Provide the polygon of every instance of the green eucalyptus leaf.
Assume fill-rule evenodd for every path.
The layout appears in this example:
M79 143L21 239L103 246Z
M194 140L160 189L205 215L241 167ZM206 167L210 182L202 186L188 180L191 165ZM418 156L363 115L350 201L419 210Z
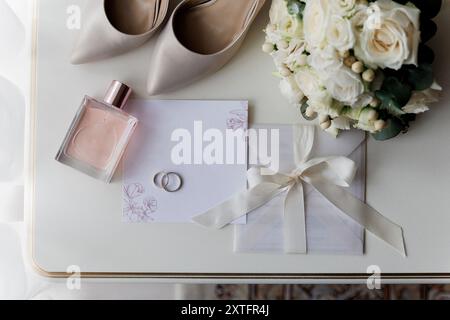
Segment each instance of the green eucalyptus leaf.
M399 78L393 77L387 77L384 81L381 90L389 93L391 98L393 99L402 107L407 104L411 97L412 92L411 87L407 84L399 80Z
M408 71L408 79L409 83L413 86L414 90L419 91L425 90L431 87L434 81L434 76L432 66L431 64L422 64L417 67L410 68Z
M397 136L402 132L406 130L406 128L404 124L398 119L394 118L387 120L387 124L386 128L379 132L372 134L375 140L382 141L388 140L393 138Z
M389 92L381 90L380 90L376 92L376 96L381 102L380 108L385 110L391 115L398 117L404 114L402 107L398 102L393 94Z

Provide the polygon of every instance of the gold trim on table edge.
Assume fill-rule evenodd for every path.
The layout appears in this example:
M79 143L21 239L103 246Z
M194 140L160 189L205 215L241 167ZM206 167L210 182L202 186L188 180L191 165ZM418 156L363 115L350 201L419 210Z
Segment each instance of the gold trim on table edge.
M31 65L31 93L30 106L27 117L27 132L26 136L27 144L26 166L25 170L26 174L25 189L25 206L28 229L30 254L32 266L38 274L51 278L66 278L72 275L65 272L53 272L47 271L38 266L34 258L34 206L35 186L34 182L35 144L34 145L36 112L35 112L37 92L37 55L38 15L39 9L38 0L32 0L33 11L32 32ZM151 273L139 272L83 272L79 275L83 278L137 278L160 279L219 279L260 280L366 280L369 274L353 273L322 273L318 274L308 273L290 273L286 274L268 273L161 273L155 272ZM450 280L450 273L382 273L381 278L385 280ZM367 167L367 158L365 166Z

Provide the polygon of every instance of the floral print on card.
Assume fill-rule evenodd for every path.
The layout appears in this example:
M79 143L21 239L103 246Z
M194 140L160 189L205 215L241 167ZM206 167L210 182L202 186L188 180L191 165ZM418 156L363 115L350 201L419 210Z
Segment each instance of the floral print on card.
M153 222L158 208L158 201L152 196L146 194L145 189L142 184L138 183L133 183L125 186L123 192L124 203L123 218L125 222L135 223L146 222Z
M241 129L245 131L248 129L248 107L244 107L246 108L230 111L230 114L227 120L227 129L229 129L235 131Z

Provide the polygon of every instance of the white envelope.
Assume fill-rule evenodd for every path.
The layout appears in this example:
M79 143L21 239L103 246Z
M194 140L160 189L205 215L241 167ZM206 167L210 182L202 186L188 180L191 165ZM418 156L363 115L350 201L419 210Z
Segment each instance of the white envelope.
M305 184L305 197L307 244L308 253L359 255L364 254L364 228L343 213L310 186ZM284 192L262 207L248 214L246 225L235 225L234 252L256 253L260 252L284 253L283 222L284 200L287 192ZM358 131L343 132L337 139L320 130L316 130L315 141L311 157L336 156L345 156L355 161L358 169L355 179L349 191L361 200L365 200L365 170L366 156L365 133ZM293 144L293 127L285 125L263 125L255 128L279 129L280 135L280 173L289 173L295 168Z
M248 101L230 101L132 100L127 106L127 111L138 118L139 124L125 155L123 163L123 220L127 222L148 223L192 223L191 218L223 202L238 192L245 190L247 166L245 153L241 163L229 164L206 164L203 159L196 158L196 154L202 157L204 149L209 143L200 141L208 129L218 130L224 134L228 129L238 133L237 129L247 129L248 125ZM171 139L176 129L181 129L190 135L192 164L175 164L172 158L172 150L179 143ZM183 180L183 187L177 192L169 193L155 186L153 182L154 175L161 171L178 173ZM247 143L242 130L243 152L246 153ZM236 222L245 223L247 218L243 217ZM197 125L201 122L202 131Z

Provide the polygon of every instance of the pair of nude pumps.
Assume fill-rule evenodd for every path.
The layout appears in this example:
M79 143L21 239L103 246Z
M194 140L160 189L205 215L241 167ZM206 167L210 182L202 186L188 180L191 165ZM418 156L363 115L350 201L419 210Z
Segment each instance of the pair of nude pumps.
M148 79L148 92L151 96L169 92L184 86L220 69L233 57L240 47L250 27L266 0L183 0L175 9L160 35L155 46ZM169 0L89 0L84 12L83 25L71 57L72 64L82 64L117 56L140 46L149 40L164 23L169 10Z

